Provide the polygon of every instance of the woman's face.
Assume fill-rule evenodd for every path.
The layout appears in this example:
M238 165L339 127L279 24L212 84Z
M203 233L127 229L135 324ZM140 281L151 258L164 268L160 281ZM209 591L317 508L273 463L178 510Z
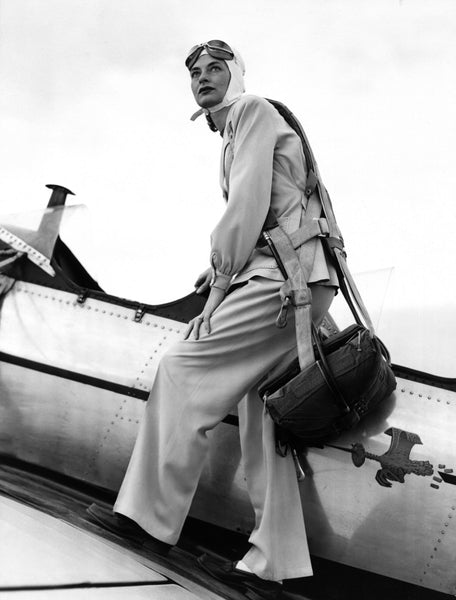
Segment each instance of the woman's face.
M191 81L191 88L196 101L201 108L209 108L219 103L223 100L229 84L231 74L225 61L214 58L206 54L200 57L190 71Z

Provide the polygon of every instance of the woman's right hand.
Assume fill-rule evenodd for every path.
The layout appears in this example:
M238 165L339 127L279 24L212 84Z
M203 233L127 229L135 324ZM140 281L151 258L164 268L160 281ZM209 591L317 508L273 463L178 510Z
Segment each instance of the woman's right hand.
M204 272L200 274L195 283L196 293L199 294L203 294L209 288L212 277L212 269L208 267Z

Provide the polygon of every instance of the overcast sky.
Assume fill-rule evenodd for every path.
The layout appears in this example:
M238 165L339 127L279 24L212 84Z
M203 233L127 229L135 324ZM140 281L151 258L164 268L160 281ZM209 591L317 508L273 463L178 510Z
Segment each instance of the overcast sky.
M252 0L11 0L0 0L0 115L1 213L45 208L49 195L45 183L64 184L78 195L70 202L88 205L87 230L76 235L77 253L108 292L155 304L188 294L198 273L208 266L209 236L224 208L218 184L220 137L208 130L204 120L189 122L194 106L184 62L189 46L218 37L236 46L245 58L247 91L284 101L300 119L310 139L346 241L351 269L356 273L378 271L377 285L368 277L374 314L388 306L391 311L410 306L419 312L425 305L454 316L456 286L454 276L456 159L456 4L451 0ZM384 292L389 267L395 267L385 300Z

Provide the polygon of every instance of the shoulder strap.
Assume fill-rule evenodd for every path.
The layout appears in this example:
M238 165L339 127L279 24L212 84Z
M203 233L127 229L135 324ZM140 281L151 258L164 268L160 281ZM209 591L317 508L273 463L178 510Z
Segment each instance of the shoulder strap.
M323 214L327 222L328 233L324 238L326 247L334 261L338 274L341 290L350 308L357 323L362 324L362 319L373 337L374 329L371 319L347 265L343 238L337 224L329 195L323 183L310 145L306 135L299 121L289 109L282 103L275 100L266 99L271 103L300 138L302 145L307 167L307 180L304 192L308 199L316 192L321 203ZM268 214L266 226L274 221L274 215Z

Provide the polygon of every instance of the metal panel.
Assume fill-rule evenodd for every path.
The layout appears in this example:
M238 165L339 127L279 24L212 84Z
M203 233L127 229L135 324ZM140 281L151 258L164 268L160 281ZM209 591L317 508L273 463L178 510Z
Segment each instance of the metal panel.
M147 314L140 323L134 322L135 310L89 298L82 304L77 303L77 295L23 282L18 282L4 299L0 315L0 351L91 376L104 378L114 382L148 391L154 378L160 357L173 342L181 336L184 325L175 321Z
M152 569L140 563L132 552L109 543L92 534L80 530L55 518L9 499L0 496L0 565L0 587L57 585L91 583L131 583L137 581L166 583L167 579Z
M309 450L307 457L307 477L301 488L312 554L449 593L455 593L456 577L453 570L456 553L456 486L446 482L435 482L430 475L405 474L404 483L394 482L391 488L380 487L374 476L381 465L370 457L359 470L354 466L350 453L333 448ZM0 452L4 452L114 490L120 485L133 445L144 404L135 398L10 364L0 363ZM144 390L150 389L160 354L180 333L183 324L149 316L144 324L134 323L132 311L120 309L111 316L106 303L91 300L83 307L77 306L74 295L22 283L5 297L0 317L0 350L99 377ZM362 443L367 452L380 456L387 451L392 439L383 432L392 427L417 434L423 442L411 448L410 461L429 460L435 467L440 464L456 470L456 452L454 436L456 393L399 379L398 390L384 407L336 443L350 450L353 443ZM244 480L236 427L222 424L212 431L210 453L191 512L193 516L239 531L249 532L253 518Z
M414 382L399 380L394 410L384 421L366 420L355 430L337 441L337 445L350 448L352 443L361 442L371 453L380 456L388 450L392 438L382 433L391 426L418 434L423 444L412 447L410 458L415 461L430 461L434 468L433 475L423 476L412 473L405 475L404 483L394 482L391 488L380 486L375 479L376 472L381 466L377 460L367 460L359 470L354 466L350 454L329 448L310 451L307 458L309 470L312 474L302 485L302 496L312 553L333 560L448 593L456 593L456 576L453 566L456 559L456 486L433 479L438 476L439 466L456 470L456 446L454 442L454 428L456 405L456 394Z
M158 586L129 586L117 588L99 588L67 589L35 591L2 592L2 600L109 600L114 599L125 600L126 597L129 600L198 600L197 596L175 585L162 585Z

